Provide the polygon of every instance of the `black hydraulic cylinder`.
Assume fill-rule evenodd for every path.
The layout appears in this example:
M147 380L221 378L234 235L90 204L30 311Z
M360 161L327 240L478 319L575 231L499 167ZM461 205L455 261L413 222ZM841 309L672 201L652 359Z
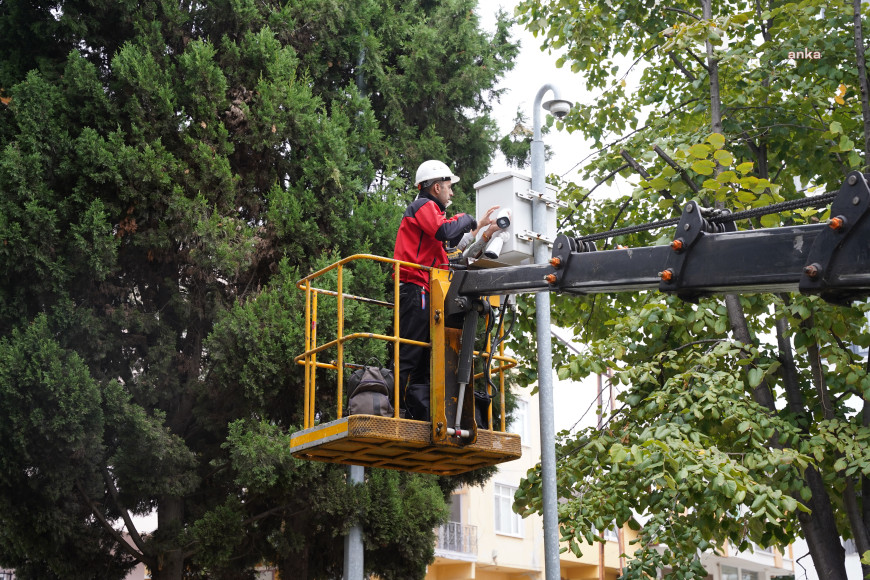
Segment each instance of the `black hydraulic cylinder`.
M685 267L679 289L699 293L709 293L723 291L797 291L807 252L822 226L816 225L799 232L797 227L706 235L697 242ZM556 275L557 269L550 265L520 266L468 271L454 275L454 283L459 282L457 293L464 296L504 294L549 290L579 294L589 294L658 289L670 255L673 251L669 245L573 253L568 263L563 267L558 285L552 285L545 279L549 275Z
M869 176L851 172L830 206L831 220L826 223L737 231L721 231L733 228L733 224L707 223L695 201L687 203L670 245L595 251L581 241L562 235L555 238L552 263L455 272L445 306L449 317L465 297L544 291L589 294L657 289L689 300L716 293L798 292L821 295L826 300L844 304L870 294L870 207Z
M546 290L578 294L590 294L659 289L671 292L698 295L718 293L798 292L812 246L827 224L809 225L707 234L698 239L685 260L680 280L670 288L663 284L663 273L674 250L669 246L658 246L571 253L567 264L561 266L557 284L547 282L547 276L556 276L558 269L548 264L473 270L454 273L455 293L460 296L498 295ZM829 265L825 290L861 294L870 290L870 234L854 235Z

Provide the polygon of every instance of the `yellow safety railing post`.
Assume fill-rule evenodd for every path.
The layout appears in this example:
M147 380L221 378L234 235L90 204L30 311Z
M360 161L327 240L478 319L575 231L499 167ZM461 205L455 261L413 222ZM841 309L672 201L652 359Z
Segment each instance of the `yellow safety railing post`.
M493 420L493 405L491 404L491 400L493 395L489 373L484 377L485 391L490 401L490 404L488 410L487 424L489 429L496 430ZM491 364L494 354L492 351L492 345L490 340L486 345L487 360L486 363L491 371ZM491 310L489 316L493 316Z
M337 314L338 318L337 327L337 378L338 382L337 389L337 419L343 417L343 343L344 321L343 270L343 266L339 266L337 272Z
M399 384L400 374L400 343L398 342L400 325L400 263L394 262L394 313L393 344L394 378L394 418L400 418L400 389L405 386Z
M305 323L304 336L305 352L309 353L311 349L310 339L311 337L311 298L312 294L311 289L311 281L306 279L305 290ZM309 371L311 364L311 355L306 355L304 365L304 399L303 428L307 429L312 426L308 420L308 412L311 396L309 378Z
M315 407L316 385L315 385L317 362L317 325L318 315L317 310L318 294L314 293L312 299L311 343L310 387L310 398L309 407L307 411L309 417L308 422L313 427L315 419Z
M506 418L505 395L505 367L500 361L499 368L499 382L500 386L499 390L500 394L501 426L501 431L506 433ZM501 340L499 347L499 356L504 357L505 346L504 341L504 329L502 325L499 331Z

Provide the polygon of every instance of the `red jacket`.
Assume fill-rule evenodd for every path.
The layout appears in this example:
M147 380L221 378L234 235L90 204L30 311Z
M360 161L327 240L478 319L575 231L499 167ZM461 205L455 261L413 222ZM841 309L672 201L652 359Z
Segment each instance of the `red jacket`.
M403 216L397 235L394 253L394 259L432 267L446 267L448 259L445 249L445 242L455 245L465 233L476 229L477 225L475 218L463 213L459 214L449 219L445 217L445 208L434 198L426 194L422 194L408 206ZM400 268L400 282L414 283L429 291L429 275L427 271L404 267Z

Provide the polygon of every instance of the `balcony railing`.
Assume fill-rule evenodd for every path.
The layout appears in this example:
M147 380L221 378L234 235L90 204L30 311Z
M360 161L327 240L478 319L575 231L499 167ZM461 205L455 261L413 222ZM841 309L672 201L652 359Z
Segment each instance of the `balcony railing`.
M448 552L466 555L477 556L477 526L471 525L466 525L455 522L449 522L438 527L436 531L437 535L436 552Z

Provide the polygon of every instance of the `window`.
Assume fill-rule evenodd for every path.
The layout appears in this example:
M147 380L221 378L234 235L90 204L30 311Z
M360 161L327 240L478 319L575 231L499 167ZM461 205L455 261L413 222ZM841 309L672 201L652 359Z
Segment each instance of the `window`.
M759 574L756 572L745 570L730 566L722 565L721 570L721 580L759 580Z
M449 502L450 512L449 522L462 523L462 518L461 516L462 512L461 508L462 504L462 495L454 493L455 494L451 494Z
M517 408L515 409L513 418L507 430L513 433L519 434L524 444L530 438L528 421L529 415L529 404L527 400L517 399Z
M522 537L522 521L521 517L512 511L513 497L517 488L510 486L496 483L494 486L495 529L496 533L515 536Z
M775 553L773 547L769 547L765 548L760 546L754 542L750 541L751 547L752 552L757 553L772 555Z
M614 523L605 530L602 536L604 540L609 541L618 542L619 538L619 531ZM598 535L598 531L593 525L592 532L596 535Z

